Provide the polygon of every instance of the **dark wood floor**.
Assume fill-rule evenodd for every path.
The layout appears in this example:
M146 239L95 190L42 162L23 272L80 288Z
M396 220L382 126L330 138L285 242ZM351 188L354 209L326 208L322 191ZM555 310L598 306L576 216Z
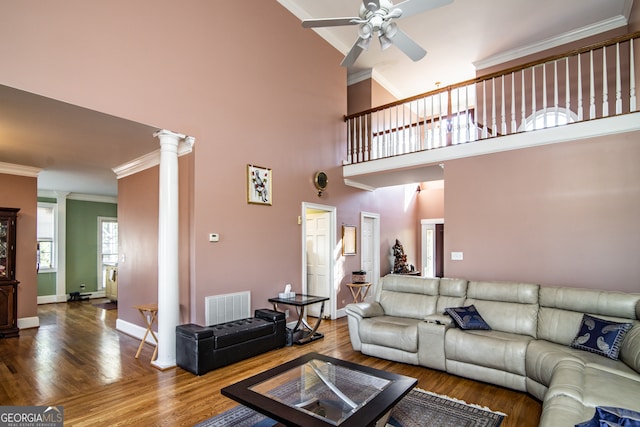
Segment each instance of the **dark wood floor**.
M0 405L64 405L65 426L191 426L237 404L219 393L223 387L311 351L418 378L418 387L484 406L509 414L501 426L508 427L538 426L541 404L527 394L453 376L441 372L366 356L351 349L346 319L322 322L321 329L326 338L304 346L286 347L197 377L179 368L160 371L149 365L153 347L147 344L138 360L134 358L139 341L115 330L117 310L103 310L86 301L39 306L40 328L21 330L19 338L0 339Z

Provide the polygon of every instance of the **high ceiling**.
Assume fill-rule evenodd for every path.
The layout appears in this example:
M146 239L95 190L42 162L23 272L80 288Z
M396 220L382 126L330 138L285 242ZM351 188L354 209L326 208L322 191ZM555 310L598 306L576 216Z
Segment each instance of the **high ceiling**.
M394 46L381 53L378 43L373 43L347 72L352 79L368 74L373 76L397 97L402 98L435 89L437 81L444 85L475 78L476 66L488 66L563 43L617 28L625 25L634 0L454 0L452 4L398 21L400 28L429 52L425 58L415 64ZM37 188L95 195L116 196L117 184L112 168L134 160L159 148L159 142L153 135L155 128L60 102L0 85L0 162L41 168ZM362 0L277 0L300 19L356 16ZM322 37L343 53L348 52L357 37L357 26L318 29ZM430 0L411 0L417 2Z
M453 3L396 21L400 28L427 51L427 56L417 63L413 62L394 46L382 52L376 39L349 70L350 77L371 70L374 78L400 99L436 89L436 81L445 86L476 77L476 68L483 68L626 25L633 0L454 0ZM300 19L347 17L357 17L362 0L277 0ZM345 55L358 37L357 25L316 29L318 33ZM427 3L431 0L410 0L414 3Z

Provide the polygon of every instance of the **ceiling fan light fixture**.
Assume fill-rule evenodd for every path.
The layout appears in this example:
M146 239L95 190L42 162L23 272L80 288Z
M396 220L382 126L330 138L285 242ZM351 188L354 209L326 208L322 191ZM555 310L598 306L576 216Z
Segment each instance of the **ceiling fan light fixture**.
M357 44L357 46L358 46L364 50L368 50L371 42L371 37L367 37L369 38L360 38Z
M382 50L386 50L388 48L393 44L392 42L386 35L382 34L379 36L379 40L380 44Z
M373 32L373 28L371 24L367 22L359 26L358 30L358 34L361 39L371 38Z

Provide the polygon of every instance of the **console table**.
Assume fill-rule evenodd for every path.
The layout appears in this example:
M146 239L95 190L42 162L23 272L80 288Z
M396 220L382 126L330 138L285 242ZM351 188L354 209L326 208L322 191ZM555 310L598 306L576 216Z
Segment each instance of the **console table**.
M291 298L271 298L267 300L272 303L274 311L278 311L278 304L289 305L294 306L298 315L298 319L296 324L292 331L293 337L293 343L300 345L308 343L324 337L322 333L317 332L323 316L324 304L330 298L301 294L297 294ZM305 318L305 307L317 303L321 303L320 311L316 322L312 327L308 324Z

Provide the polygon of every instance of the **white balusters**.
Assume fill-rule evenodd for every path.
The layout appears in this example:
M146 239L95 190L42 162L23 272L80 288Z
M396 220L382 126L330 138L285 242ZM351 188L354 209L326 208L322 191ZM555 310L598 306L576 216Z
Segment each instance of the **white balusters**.
M571 111L570 108L571 103L570 88L571 87L570 80L570 75L569 58L566 58L565 61L565 108L567 113Z
M622 97L621 78L620 49L620 45L618 42L616 45L616 115L622 114Z
M596 49L602 49L602 61L597 50L581 50L573 56L562 58L556 57L522 69L510 69L507 74L492 74L482 79L475 79L445 90L440 89L416 98L395 103L383 108L352 116L347 119L347 150L345 164L351 164L408 153L512 134L522 131L562 125L566 122L590 120L637 111L634 39L630 37L620 37L607 44L602 44ZM609 93L613 103L615 91L615 109L609 106Z
M602 88L603 92L602 97L602 117L606 117L609 115L608 100L608 89L607 66L606 47L602 47L603 57L603 65Z
M589 75L590 87L590 112L589 119L596 119L595 92L595 77L594 70L593 49L590 52L590 71Z
M635 68L634 39L630 39L630 49L629 47L630 56L630 112L635 112L637 108L636 105L636 87L635 72Z
M581 55L579 54L577 55L578 65L578 90L577 88L578 94L578 111L577 113L578 117L578 121L582 121L584 119L583 98L582 72L581 61Z
M516 107L515 77L515 72L512 72L511 75L511 133L513 134L517 133Z

